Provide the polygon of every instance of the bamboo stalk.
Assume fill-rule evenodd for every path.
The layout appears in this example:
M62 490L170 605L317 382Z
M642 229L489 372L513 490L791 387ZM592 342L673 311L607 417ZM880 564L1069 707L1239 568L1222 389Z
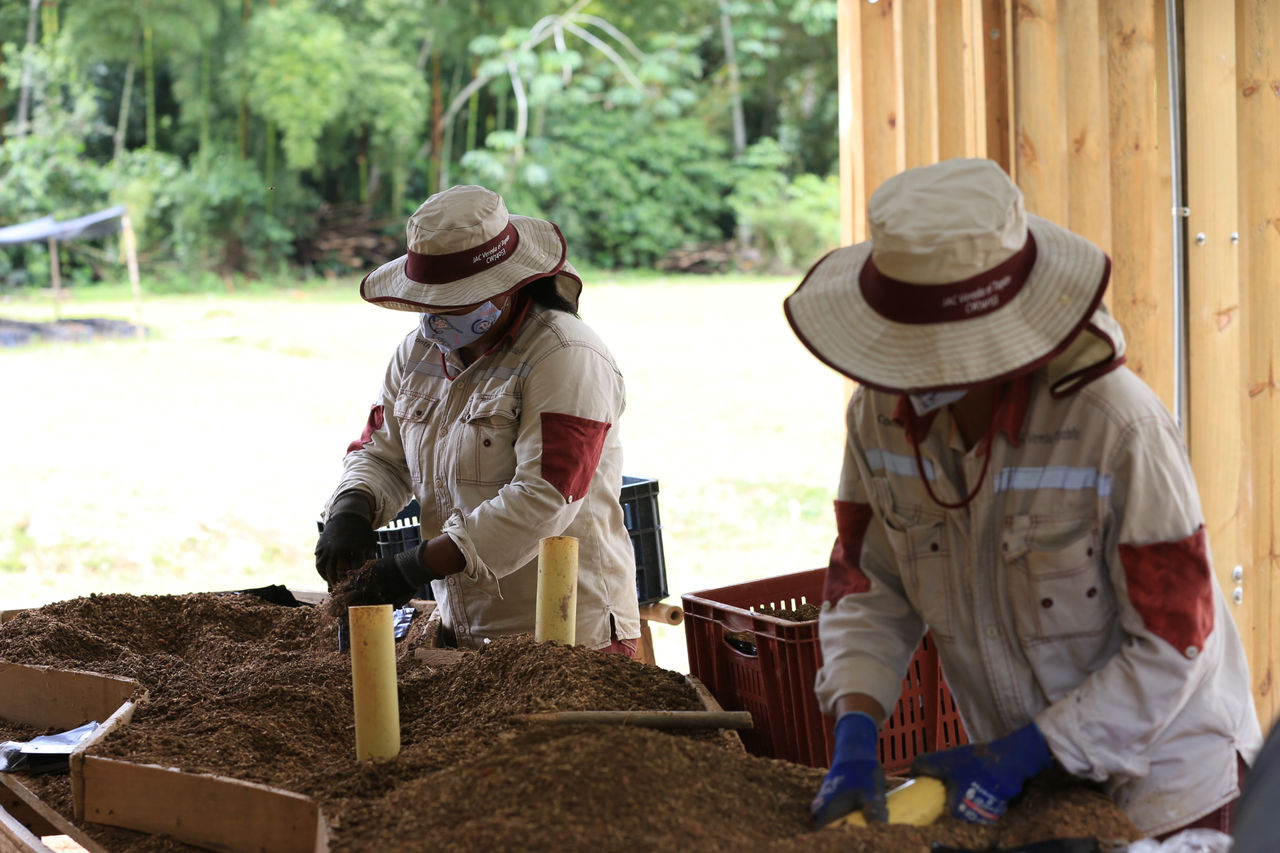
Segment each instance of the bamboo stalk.
M524 723L562 725L598 724L605 725L630 725L669 730L709 728L728 729L743 729L752 728L754 724L752 715L745 711L561 711L543 713L516 715L509 717L511 721Z

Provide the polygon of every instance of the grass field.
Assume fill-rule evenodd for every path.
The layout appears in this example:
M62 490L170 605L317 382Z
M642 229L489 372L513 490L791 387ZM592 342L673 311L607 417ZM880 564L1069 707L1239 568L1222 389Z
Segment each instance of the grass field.
M357 299L354 281L264 294L143 298L140 317L151 333L146 338L0 349L0 609L30 606L97 592L164 593L234 589L276 583L307 589L323 588L312 567L316 517L338 476L345 445L357 436L394 345L417 317L368 305ZM835 532L831 506L841 458L844 383L796 342L780 306L799 279L669 278L622 282L594 275L583 294L582 315L609 342L627 380L628 407L621 426L629 474L657 479L671 602L682 593L823 566ZM659 626L654 631L658 664L687 672L683 627ZM129 300L64 300L60 316L135 317ZM0 318L53 320L48 296L36 300L0 302Z

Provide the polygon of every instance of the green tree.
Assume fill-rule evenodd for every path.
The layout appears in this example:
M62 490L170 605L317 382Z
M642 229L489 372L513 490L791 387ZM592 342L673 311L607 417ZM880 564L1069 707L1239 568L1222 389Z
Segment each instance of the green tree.
M131 95L134 67L140 60L144 78L146 146L158 151L157 85L158 63L168 64L200 52L202 46L215 32L219 18L219 4L214 0L75 0L66 11L66 27L79 50L79 55L91 61L119 61L127 64L116 138L122 141ZM116 143L117 156L123 142ZM174 66L180 68L184 64L180 61Z

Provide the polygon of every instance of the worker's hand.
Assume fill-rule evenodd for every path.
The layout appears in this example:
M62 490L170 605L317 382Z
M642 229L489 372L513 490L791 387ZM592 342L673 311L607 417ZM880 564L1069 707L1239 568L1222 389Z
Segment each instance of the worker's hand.
M945 782L948 790L948 806L952 815L972 823L989 824L996 822L1005 812L1009 801L1020 793L1025 782L1053 765L1053 757L1039 728L1032 722L1004 737L985 744L973 744L919 756L913 763L911 770L914 775L932 776Z
M372 524L372 513L367 499L361 493L348 493L337 497L331 507L315 547L316 571L332 587L376 555L376 536Z
M870 715L858 710L840 714L835 727L835 748L830 769L811 805L811 811L816 827L822 827L856 810L861 810L868 821L884 822L887 818L885 795L885 778L878 756L878 726Z
M404 605L425 581L416 581L412 578L429 577L421 563L420 546L368 563L348 578L338 592L343 595L347 606L360 606L390 604L398 608Z

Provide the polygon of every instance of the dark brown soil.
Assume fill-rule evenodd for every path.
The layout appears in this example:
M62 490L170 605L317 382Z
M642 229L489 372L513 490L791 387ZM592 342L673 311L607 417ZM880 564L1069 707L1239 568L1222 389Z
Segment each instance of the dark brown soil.
M702 706L682 675L617 656L510 637L441 665L420 660L411 652L425 640L420 628L397 645L403 751L394 759L355 761L349 658L337 651L335 622L316 608L284 608L243 596L96 596L50 605L0 625L0 660L99 671L136 678L147 691L131 724L96 747L100 754L243 778L315 797L332 825L333 849L346 851L647 850L662 848L917 853L936 841L976 848L1060 837L1095 836L1134 839L1140 835L1102 793L1059 779L1040 779L996 828L980 828L945 819L928 828L890 826L812 832L807 807L824 774L818 769L748 755L721 733L674 734L636 727L550 726L510 722L512 715L554 710L689 710ZM131 853L191 850L176 842L90 824L83 828L110 850ZM71 816L68 777L22 777L49 806Z
M818 605L806 602L799 605L794 609L784 608L775 608L771 606L759 607L758 612L765 615L770 615L778 618L796 622L817 620L820 612Z

